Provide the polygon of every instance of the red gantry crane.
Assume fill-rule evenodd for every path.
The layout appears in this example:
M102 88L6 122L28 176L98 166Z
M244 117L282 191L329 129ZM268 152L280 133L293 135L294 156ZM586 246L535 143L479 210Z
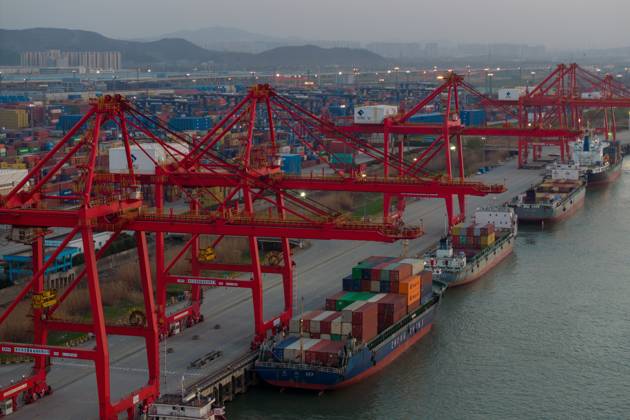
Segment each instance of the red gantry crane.
M31 376L0 391L0 397L32 401L51 392L45 378L53 358L88 359L95 364L100 418L111 419L126 411L131 419L139 409L144 410L160 394L158 338L178 316L200 320L201 286L251 288L254 311L254 344L260 343L269 332L284 327L292 315L293 266L288 238L393 242L400 239L413 239L423 234L420 226L404 226L401 218L391 217L386 207L381 221L355 220L340 212L322 205L304 194L306 190L365 192L402 196L423 196L482 195L504 191L503 187L459 180L420 176L405 159L391 160L387 153L347 134L275 93L268 85L253 87L248 95L199 141L171 132L164 123L142 113L120 95L106 96L92 101L90 110L28 174L10 193L0 198L0 223L11 226L14 237L31 244L33 252L33 274L16 298L0 316L0 324L7 321L18 304L30 294L33 300L34 337L32 343L0 342L0 352L12 355L32 355L36 361ZM108 325L102 305L98 261L122 231L134 232L144 304L144 318L135 325ZM383 175L376 176L353 170L322 170L322 175L292 176L282 173L277 164L277 127L294 132L306 148L321 152L327 151L323 136L332 136L383 165ZM149 368L147 384L117 401L111 401L110 355L107 335L135 336L144 338ZM75 236L81 236L86 266L73 282L56 297L55 292L46 288L44 275L51 264ZM247 237L251 259L249 264L220 264L200 258L199 240L202 235L212 236L216 247L224 237ZM102 124L112 121L120 128L126 164L124 173L110 173L99 165ZM91 316L89 322L75 322L57 318L55 312L82 282L86 284L89 292ZM263 273L281 274L285 306L283 312L267 321L263 319ZM193 306L170 317L166 317L166 286L171 283L192 285ZM50 331L91 333L95 337L93 346L74 348L48 345L47 336ZM71 163L81 170L73 195L58 195L50 183L63 166ZM282 246L281 259L275 264L262 265L257 242L258 237L280 238ZM234 159L227 159L215 148L224 136L233 129L242 134L241 155ZM180 185L189 201L189 208L183 211L164 207L164 186ZM190 239L173 260L166 264L164 238L165 233L190 234ZM44 239L51 228L65 228L71 231L49 257L44 259ZM187 276L170 274L171 267L191 249L191 273ZM156 291L151 280L147 233L155 234L156 262ZM154 162L155 173L142 173L133 166L138 153L142 153ZM247 273L249 278L225 279L202 275L207 270ZM146 140L159 145L170 158L168 163L157 161L147 149ZM97 253L94 248L93 234L100 231L113 232L112 236ZM152 186L156 205L148 208L141 193ZM207 194L214 195L216 206L201 209L200 197ZM216 197L216 187L226 190L223 197ZM390 176L389 167L398 171L397 176ZM78 143L71 139L82 132Z
M587 110L593 110L601 119L602 125L598 127L590 125L595 131L603 134L606 140L616 141L617 123L615 119L615 108L630 108L630 90L609 74L602 77L596 72L589 71L574 63L569 65L560 64L536 86L516 101L509 101L510 106L518 106L520 128L558 129L563 130L581 131L591 124L593 117L587 119L583 113ZM542 140L533 135L519 137L519 167L526 165L529 160L531 147L532 161L542 158L542 145L553 145L559 147L560 159L563 163L570 158L570 142L576 138L562 136L546 138Z
M411 109L396 116L386 118L381 124L355 124L339 128L345 132L351 134L367 134L382 133L384 160L388 162L410 162L405 168L398 172L398 176L415 176L426 173L427 164L442 152L444 156L445 170L441 177L445 182L458 182L465 179L463 140L464 136L505 137L558 138L573 138L579 134L576 130L538 127L511 127L507 123L505 127L467 126L460 121L460 111L464 108L459 97L463 91L477 98L479 106L496 109L508 119L517 119L518 115L510 105L485 96L465 81L462 76L450 72L445 78L443 83ZM465 193L443 190L439 196L445 200L448 217L449 227L459 223L465 219ZM413 116L421 112L428 106L439 100L443 100L443 123L415 123L409 122ZM435 135L435 140L417 156L413 156L405 150L404 138L409 135ZM404 210L404 199L398 198L398 211ZM453 199L457 195L459 213L455 214ZM456 157L456 163L453 162L453 153ZM388 201L396 194L391 194Z

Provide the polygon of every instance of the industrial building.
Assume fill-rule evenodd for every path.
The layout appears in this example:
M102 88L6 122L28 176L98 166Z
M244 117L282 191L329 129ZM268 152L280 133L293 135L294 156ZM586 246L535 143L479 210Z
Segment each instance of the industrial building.
M46 51L27 51L20 54L20 64L24 67L84 67L90 69L116 70L122 68L122 60L121 53L117 51L72 51L48 50Z

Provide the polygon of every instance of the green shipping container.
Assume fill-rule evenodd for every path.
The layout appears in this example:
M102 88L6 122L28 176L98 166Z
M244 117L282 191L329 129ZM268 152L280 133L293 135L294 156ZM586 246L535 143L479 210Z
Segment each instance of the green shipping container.
M30 148L30 152L35 153L40 151L40 148L36 146Z
M347 306L357 301L364 301L368 300L374 296L374 293L368 292L348 292L336 301L336 305L335 310L340 311L342 310Z
M334 164L353 164L354 162L354 155L350 153L335 153L337 154L332 154L331 159L331 163Z
M23 147L18 149L18 154L22 155L23 154L28 154L29 152L29 148L27 147Z
M341 335L337 334L331 334L331 340L334 341L341 341L342 337Z

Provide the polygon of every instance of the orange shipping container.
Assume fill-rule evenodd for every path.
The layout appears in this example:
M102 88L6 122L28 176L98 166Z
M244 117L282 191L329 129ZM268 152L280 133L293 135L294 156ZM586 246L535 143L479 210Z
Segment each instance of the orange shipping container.
M408 305L411 304L420 298L420 276L416 275L400 281L399 282L398 294L402 294L407 296L407 301Z

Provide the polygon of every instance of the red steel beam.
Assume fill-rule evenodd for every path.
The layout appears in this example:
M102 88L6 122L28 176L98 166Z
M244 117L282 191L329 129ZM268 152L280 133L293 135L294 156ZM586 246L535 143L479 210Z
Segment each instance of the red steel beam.
M229 279L187 275L170 275L165 277L167 283L174 284L179 284L199 286L222 287L251 288L254 283L248 280Z
M96 356L96 352L93 350L88 350L80 348L69 348L57 346L50 346L5 342L0 342L0 353L19 355L38 356L45 356L62 358L66 358L86 360L95 360Z

